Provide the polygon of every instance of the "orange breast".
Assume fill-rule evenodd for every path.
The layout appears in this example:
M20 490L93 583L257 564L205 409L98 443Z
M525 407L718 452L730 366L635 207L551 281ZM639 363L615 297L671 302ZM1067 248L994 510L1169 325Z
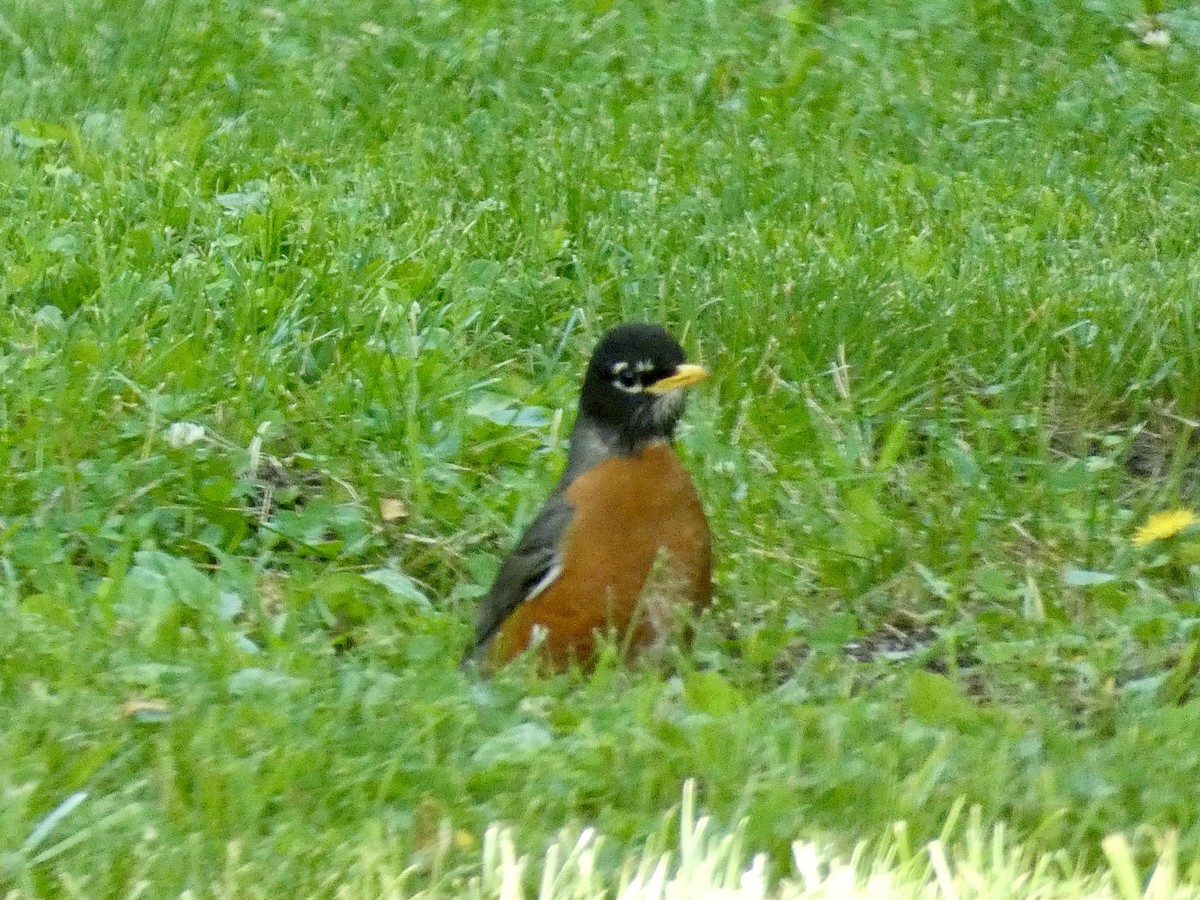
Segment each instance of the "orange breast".
M670 446L658 443L636 456L610 458L577 478L565 492L575 511L564 537L563 566L560 576L538 596L521 604L499 628L487 656L491 665L503 665L528 647L536 625L547 629L542 653L553 666L562 670L574 660L587 664L594 654L597 633L612 627L634 649L656 639L669 623L661 610L637 608L656 557L663 550L671 599L699 610L711 601L711 541L708 523L691 478ZM652 594L660 581L656 571Z

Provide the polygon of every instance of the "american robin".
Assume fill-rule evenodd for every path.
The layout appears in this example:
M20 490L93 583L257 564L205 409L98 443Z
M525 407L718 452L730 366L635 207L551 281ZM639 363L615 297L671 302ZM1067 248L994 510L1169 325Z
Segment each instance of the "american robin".
M478 610L473 648L467 653L489 670L503 665L536 643L543 659L556 669L592 661L598 633L613 627L632 651L670 635L673 603L683 603L698 611L711 601L711 540L708 522L691 478L673 449L673 434L684 408L684 390L708 377L703 367L687 363L683 349L665 329L653 324L625 323L608 331L596 346L585 374L565 472L539 513L502 566Z

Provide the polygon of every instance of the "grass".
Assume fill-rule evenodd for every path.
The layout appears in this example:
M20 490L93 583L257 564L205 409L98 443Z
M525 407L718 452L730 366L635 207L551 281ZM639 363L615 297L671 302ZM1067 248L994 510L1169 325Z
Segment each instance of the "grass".
M1152 512L1198 504L1193 432L1200 395L1197 235L1200 231L1200 15L1174 4L1148 25L1133 2L620 4L610 2L249 4L235 0L16 0L0 7L0 536L0 881L26 896L331 895L359 876L362 897L388 892L369 875L373 853L409 892L458 893L484 874L484 833L502 822L520 854L542 855L563 826L606 834L592 861L604 884L617 884L622 860L679 844L665 817L689 777L718 831L741 830L771 883L792 873L795 840L844 856L902 821L915 848L939 838L965 803L985 836L1004 822L1029 857L1070 859L1082 895L1106 879L1114 840L1125 841L1127 871L1149 871L1169 833L1180 887L1200 878L1196 798L1200 567L1191 534L1139 547L1130 538ZM518 667L486 683L455 671L476 599L557 474L583 359L603 328L627 317L664 321L716 375L696 397L680 439L718 535L718 601L689 657L657 671L604 662L594 675L538 679Z

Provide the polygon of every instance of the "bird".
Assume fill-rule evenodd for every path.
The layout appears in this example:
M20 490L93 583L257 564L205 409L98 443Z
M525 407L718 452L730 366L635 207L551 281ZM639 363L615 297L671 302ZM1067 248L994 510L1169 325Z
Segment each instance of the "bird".
M495 671L533 647L543 665L558 671L594 663L599 637L612 628L632 655L672 639L679 623L707 606L712 600L712 543L710 527L693 480L674 449L674 431L684 411L686 390L709 377L704 367L688 362L682 347L668 331L655 323L625 322L605 332L595 346L584 375L564 472L537 515L504 561L477 611L473 640L463 664L477 663L487 672Z

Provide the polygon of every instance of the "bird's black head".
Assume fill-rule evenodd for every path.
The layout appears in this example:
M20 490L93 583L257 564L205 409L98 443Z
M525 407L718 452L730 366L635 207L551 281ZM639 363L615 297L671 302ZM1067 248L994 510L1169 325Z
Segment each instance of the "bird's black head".
M664 328L653 324L625 323L610 330L599 341L592 355L584 380L580 401L580 418L610 434L625 448L633 450L655 440L670 439L684 408L684 389L706 378L708 373L700 366L688 364L682 347Z

